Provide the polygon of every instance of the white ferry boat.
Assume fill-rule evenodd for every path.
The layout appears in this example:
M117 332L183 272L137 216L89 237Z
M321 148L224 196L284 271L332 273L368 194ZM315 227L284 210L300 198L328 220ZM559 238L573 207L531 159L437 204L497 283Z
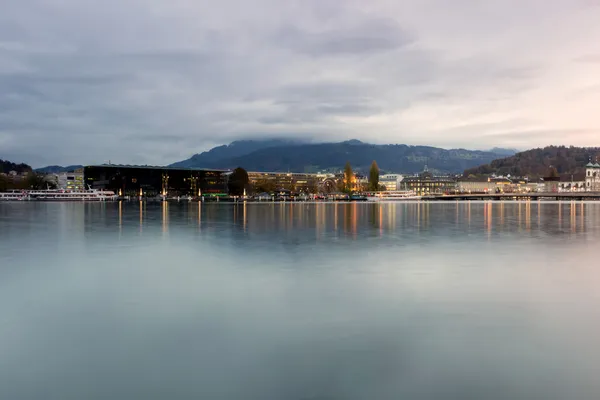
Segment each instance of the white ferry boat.
M22 190L11 190L13 191L4 192L0 192L0 201L20 201L29 200L29 196L27 192Z
M59 190L32 190L28 192L29 198L32 200L55 201L109 201L116 200L119 196L112 191L100 190L93 189L70 191L57 189Z
M367 197L367 201L397 201L420 200L422 196L417 195L414 191L410 190L404 191L387 191L370 193Z

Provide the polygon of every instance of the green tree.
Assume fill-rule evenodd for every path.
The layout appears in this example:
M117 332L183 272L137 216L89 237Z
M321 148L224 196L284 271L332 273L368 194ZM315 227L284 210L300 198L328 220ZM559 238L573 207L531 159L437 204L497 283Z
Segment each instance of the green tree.
M349 161L348 161L345 166L344 171L344 190L347 192L351 192L353 188L354 174L351 166Z
M371 191L375 191L379 190L379 177L380 171L379 169L376 161L373 161L370 168L369 177L369 190Z
M274 192L277 188L275 184L275 183L270 180L266 179L260 179L255 182L253 186L254 186L254 192L257 193L264 193L262 192L270 193Z
M242 196L244 193L244 189L249 188L249 179L248 174L246 170L238 166L232 173L229 177L228 184L229 194L233 196Z
M55 183L46 179L44 175L39 174L35 173L29 173L22 183L23 188L26 189L43 190L48 188L52 189L56 188Z
M5 191L9 189L9 181L7 177L3 175L0 175L0 191Z
M307 187L308 193L313 194L317 194L319 190L318 184L316 180L314 179L310 179L307 183Z

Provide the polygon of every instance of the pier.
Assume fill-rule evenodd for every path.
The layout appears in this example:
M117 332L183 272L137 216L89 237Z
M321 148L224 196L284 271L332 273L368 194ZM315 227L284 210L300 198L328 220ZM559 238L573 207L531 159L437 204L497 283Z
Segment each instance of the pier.
M573 201L577 200L581 201L586 200L600 200L600 192L564 192L560 193L552 192L526 192L522 193L502 193L480 194L470 194L466 193L441 195L423 196L421 200L438 201L447 201L458 200L467 201L471 200L475 201L488 200L494 200L498 201L507 200L568 200Z

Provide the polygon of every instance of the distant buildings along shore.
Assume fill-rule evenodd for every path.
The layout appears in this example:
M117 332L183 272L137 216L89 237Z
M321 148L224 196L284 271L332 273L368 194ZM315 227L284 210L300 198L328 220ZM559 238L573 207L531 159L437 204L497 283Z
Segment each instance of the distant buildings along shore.
M230 170L152 166L104 164L87 166L71 172L63 172L45 175L46 181L63 190L82 190L87 188L111 190L123 197L150 197L162 195L177 196L223 196L228 194L228 179ZM526 178L505 176L473 177L438 175L426 170L419 174L406 176L401 174L388 173L379 175L379 190L394 191L409 190L420 196L462 193L559 192L600 192L600 164L590 162L585 167L585 174L557 175L531 181ZM335 193L343 190L344 174L321 173L280 172L249 171L248 194L274 193L280 191L302 194ZM351 189L358 192L367 190L368 178L355 173L352 182ZM7 180L16 181L28 175L12 172L4 175Z

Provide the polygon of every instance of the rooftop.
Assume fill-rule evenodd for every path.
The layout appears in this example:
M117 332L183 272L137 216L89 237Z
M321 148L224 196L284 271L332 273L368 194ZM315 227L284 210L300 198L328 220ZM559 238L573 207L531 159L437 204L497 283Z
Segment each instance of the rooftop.
M262 175L269 176L267 175L288 176L300 176L315 177L319 177L329 175L333 176L333 174L317 173L294 172L281 172L273 171L269 172L263 171L248 171L248 174L255 175Z
M586 175L585 177L585 173L580 173L578 174L562 174L560 177L560 181L563 182L572 182L570 181L576 182L581 181L585 181Z
M141 165L119 164L101 164L99 165L89 165L84 168L126 168L147 169L166 170L189 171L199 171L222 172L229 172L229 170L216 169L206 168L187 168L177 167L161 166Z

